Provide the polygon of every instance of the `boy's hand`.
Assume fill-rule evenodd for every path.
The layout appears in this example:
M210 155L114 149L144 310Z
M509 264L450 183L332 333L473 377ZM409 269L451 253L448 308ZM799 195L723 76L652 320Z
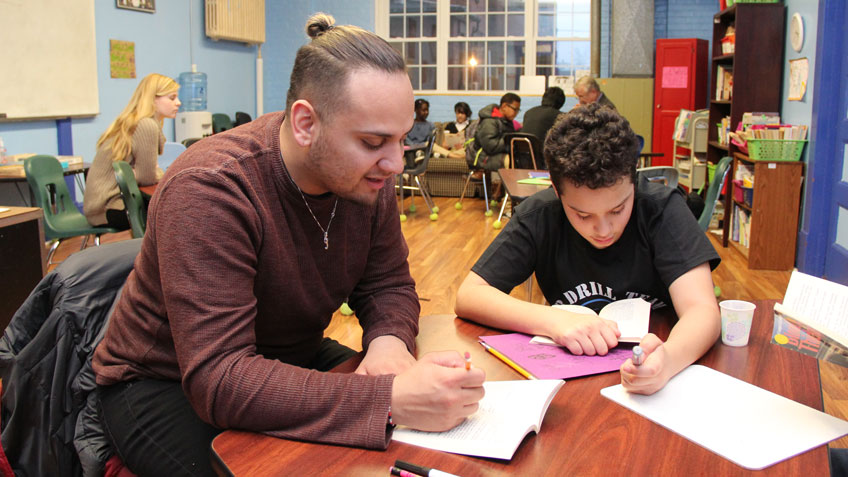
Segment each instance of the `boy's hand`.
M651 333L644 337L640 344L645 354L643 364L636 366L630 358L620 367L622 386L629 392L648 395L655 393L663 387L671 377L668 372L668 356L661 340L655 335Z
M556 343L567 348L573 355L606 355L610 349L617 345L620 334L617 324L613 321L607 320L594 315L581 314L550 308L559 315L552 320L556 325L549 335ZM568 317L562 314L567 313Z

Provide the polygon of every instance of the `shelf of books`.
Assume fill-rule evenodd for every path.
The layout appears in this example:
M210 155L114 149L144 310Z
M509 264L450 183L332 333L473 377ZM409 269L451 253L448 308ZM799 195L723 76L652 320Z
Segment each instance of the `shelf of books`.
M783 50L786 9L784 3L737 3L714 15L711 72L712 87L710 96L706 160L711 164L716 164L722 157L732 156L741 150L731 139L731 133L736 131L745 112L778 112L781 104L781 85L783 74ZM723 223L723 245L727 247L732 232L730 220ZM725 210L733 212L731 197L731 184L724 200ZM755 233L751 230L751 239Z
M731 192L731 212L729 224L729 243L747 257L749 269L788 270L794 266L803 168L803 162L759 161L737 152L734 156L734 161Z

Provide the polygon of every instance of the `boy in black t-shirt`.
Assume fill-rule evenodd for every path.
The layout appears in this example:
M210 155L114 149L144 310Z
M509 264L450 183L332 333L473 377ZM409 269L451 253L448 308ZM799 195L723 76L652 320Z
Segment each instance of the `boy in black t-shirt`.
M626 120L615 111L592 104L571 111L556 122L546 139L544 150L554 188L536 194L518 206L509 223L479 259L457 293L456 314L490 326L550 337L575 354L603 355L617 345L620 334L615 322L518 300L507 294L534 273L547 301L552 304L579 304L598 310L612 300L643 297L655 308L673 305L679 319L665 343L651 333L640 342L647 358L638 368L629 359L621 367L622 384L631 392L651 394L662 388L669 379L703 355L713 344L720 333L720 315L713 290L711 271L721 261L687 207L682 194L666 186L637 179L638 140Z

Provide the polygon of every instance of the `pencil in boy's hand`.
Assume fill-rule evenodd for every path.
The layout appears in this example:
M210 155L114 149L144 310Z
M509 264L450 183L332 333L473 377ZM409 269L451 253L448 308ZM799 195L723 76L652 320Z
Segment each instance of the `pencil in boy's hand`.
M466 351L464 356L465 358L465 367L467 371L470 371L471 367L471 357L470 352Z

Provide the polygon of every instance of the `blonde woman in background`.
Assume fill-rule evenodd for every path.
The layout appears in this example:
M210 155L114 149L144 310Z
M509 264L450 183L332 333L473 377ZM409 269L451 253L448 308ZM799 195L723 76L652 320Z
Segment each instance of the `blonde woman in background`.
M153 73L142 79L132 96L129 103L98 140L95 157L87 177L84 198L84 213L89 223L94 226L106 225L123 230L131 228L112 165L113 161L126 161L132 166L137 182L141 186L158 183L164 172L158 165L158 157L162 152L165 140L162 130L164 118L174 118L181 103L178 98L179 85L171 78Z

